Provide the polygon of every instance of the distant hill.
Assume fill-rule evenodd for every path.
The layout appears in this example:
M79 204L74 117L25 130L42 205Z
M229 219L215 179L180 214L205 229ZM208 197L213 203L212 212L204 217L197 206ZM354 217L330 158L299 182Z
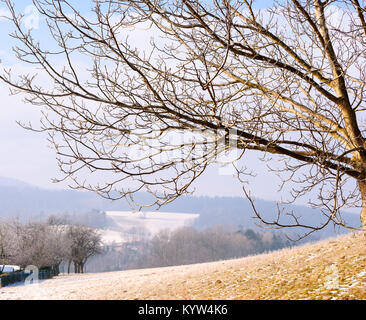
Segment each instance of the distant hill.
M41 217L51 213L55 214L69 213L73 215L93 211L127 211L131 210L127 202L123 200L114 201L106 200L91 192L68 190L51 190L38 188L17 180L8 178L0 178L0 216ZM161 211L181 213L196 213L201 215L195 222L195 227L202 229L221 224L251 228L255 228L259 220L253 219L253 212L248 199L237 197L206 197L184 196L163 207ZM308 207L291 205L286 208L303 218L304 223L318 224L324 220L319 211ZM255 203L261 213L269 220L274 218L277 212L276 202L257 199ZM315 233L315 239L328 237L347 232L345 230L335 230L330 226L320 232ZM351 213L344 213L343 217L351 225L357 227L361 225L359 215ZM141 201L146 201L150 195L141 192L138 196ZM145 211L153 211L150 207ZM288 218L282 222L289 222ZM300 230L290 230L296 232Z
M202 229L221 224L240 226L247 228L256 228L260 221L254 217L255 215L249 202L246 198L234 197L217 197L213 198L207 197L183 197L168 205L163 209L171 211L178 210L191 213L199 213L200 217L195 222L196 227ZM320 210L300 205L285 205L281 220L282 224L293 224L294 220L285 214L293 212L296 216L301 217L301 223L317 226L324 222L326 218L321 214ZM278 211L276 202L258 199L255 199L256 208L267 221L272 221L276 219ZM310 239L316 240L330 237L350 232L343 228L335 228L331 224L322 230L315 232ZM361 226L360 217L358 214L343 211L342 216L348 225L356 228ZM285 230L288 234L302 234L304 230L297 228L289 228Z
M31 185L19 180L11 178L5 177L0 176L0 187L16 187L18 188L31 187Z

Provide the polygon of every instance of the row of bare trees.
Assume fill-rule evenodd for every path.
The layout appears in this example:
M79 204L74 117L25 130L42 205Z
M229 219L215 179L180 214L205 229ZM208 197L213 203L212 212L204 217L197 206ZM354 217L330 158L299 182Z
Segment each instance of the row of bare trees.
M182 265L213 261L224 260L241 257L281 248L286 246L286 242L278 239L273 234L269 233L260 234L250 229L238 231L233 231L222 226L217 227L201 231L198 231L193 228L187 227L182 228L175 231L165 231L161 232L154 237L149 245L147 257L144 260L147 267L156 267L165 266Z
M68 273L73 262L74 266L75 273L83 273L85 264L90 257L102 252L101 235L94 229L83 225L75 224L64 224L59 221L50 220L46 222L31 222L24 224L17 221L0 222L0 274L3 270L5 265L10 264L18 265L23 269L29 265L33 265L40 269L45 268L51 268L55 273L59 273L60 265L64 262L68 262Z
M100 272L131 269L172 266L177 265L183 265L237 258L283 248L290 246L290 243L283 238L280 234L269 232L257 232L251 229L243 229L239 230L223 226L218 226L203 230L197 230L191 227L185 227L175 230L163 230L150 239L142 237L137 241L126 243L121 247L107 247L103 255L96 256L89 262L88 269L92 272Z

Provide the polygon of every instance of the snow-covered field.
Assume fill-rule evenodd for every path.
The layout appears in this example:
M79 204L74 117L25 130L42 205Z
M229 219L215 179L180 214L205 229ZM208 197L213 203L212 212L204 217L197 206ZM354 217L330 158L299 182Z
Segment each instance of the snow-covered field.
M366 256L363 233L359 233L278 251L239 259L184 266L78 275L62 275L35 285L5 287L0 289L0 299L43 299L70 300L98 299L102 300L113 299L131 300L136 299L148 300L153 299L185 299L194 300L257 299L366 299Z
M166 229L174 230L180 227L191 225L199 216L199 214L173 213L171 212L143 212L121 211L106 211L108 218L112 219L116 226L113 230L103 230L101 231L104 243L109 244L113 242L119 243L131 240L131 237L138 236L152 236L156 234L160 231Z

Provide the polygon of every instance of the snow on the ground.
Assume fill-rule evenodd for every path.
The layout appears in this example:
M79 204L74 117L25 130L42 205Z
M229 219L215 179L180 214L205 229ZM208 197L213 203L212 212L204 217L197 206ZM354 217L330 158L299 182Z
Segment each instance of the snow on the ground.
M165 229L173 230L180 227L192 225L195 219L199 218L199 214L176 213L170 212L144 212L122 211L107 211L106 215L113 220L117 227L113 230L105 230L101 231L104 243L108 244L115 243L127 242L129 237L132 237L131 231L142 234L146 232L146 236L152 236Z
M108 299L123 299L127 300L140 299L146 300L173 299L205 300L214 299L218 300L233 299L366 299L366 264L365 239L362 234L353 234L326 241L280 250L272 253L231 260L185 266L135 270L93 274L69 275L61 275L55 278L33 285L0 288L0 299L55 299L59 300Z

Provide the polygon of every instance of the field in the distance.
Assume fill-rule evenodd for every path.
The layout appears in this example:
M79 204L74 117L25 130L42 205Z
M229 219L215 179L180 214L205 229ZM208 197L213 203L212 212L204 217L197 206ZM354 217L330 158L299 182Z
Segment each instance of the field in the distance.
M366 299L366 241L363 234L358 233L297 247L240 259L185 266L125 271L96 274L74 275L62 275L35 285L6 287L0 289L0 299L193 299L350 299Z
M114 229L101 230L102 237L105 244L118 243L128 241L128 237L132 229L140 230L144 230L152 236L165 229L173 230L185 226L189 226L193 224L194 220L198 218L199 214L176 213L168 212L143 212L121 211L107 211L106 213L107 217L113 221L114 225Z

